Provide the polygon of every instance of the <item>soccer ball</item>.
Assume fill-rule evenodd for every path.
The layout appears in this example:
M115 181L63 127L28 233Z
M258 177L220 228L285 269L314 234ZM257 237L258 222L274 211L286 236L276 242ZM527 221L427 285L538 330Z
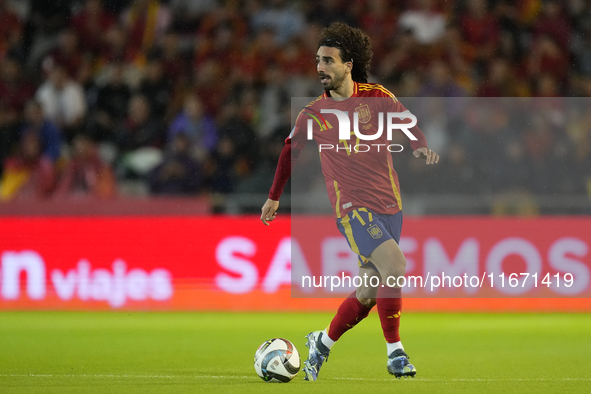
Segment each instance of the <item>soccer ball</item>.
M257 350L254 357L254 365L256 373L266 382L281 382L285 383L289 382L296 376L300 369L301 364L299 354L295 346L288 340L281 338L273 338L263 343Z

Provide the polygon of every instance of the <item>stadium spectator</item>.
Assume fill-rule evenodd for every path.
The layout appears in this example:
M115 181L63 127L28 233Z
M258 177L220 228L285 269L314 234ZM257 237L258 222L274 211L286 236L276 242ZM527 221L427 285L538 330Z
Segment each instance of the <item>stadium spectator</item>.
M267 69L265 76L265 87L261 93L260 104L260 120L257 129L257 134L263 138L268 137L283 120L284 109L290 106L291 99L287 84L287 78L280 66L271 64Z
M95 108L91 115L87 131L94 139L102 141L113 139L113 130L119 123L123 121L127 113L128 104L131 97L131 90L124 80L124 64L121 62L113 62L108 74L106 83L98 89Z
M527 160L527 156L522 142L517 135L515 138L507 142L502 150L503 154L503 160L498 160L491 172L490 184L494 193L523 192L531 193L532 189L532 168L531 163Z
M20 120L20 115L24 108L25 102L35 94L35 87L24 77L22 70L22 64L16 58L6 57L0 61L0 103L6 106L10 114L12 121L16 122Z
M105 43L102 47L97 62L100 67L107 67L111 61L124 61L132 64L138 61L139 51L131 48L128 44L128 37L125 30L121 26L114 24L109 30L105 32Z
M409 30L413 35L416 41L420 44L427 44L425 45L435 44L444 35L446 19L445 15L438 10L434 0L416 0L416 6L402 13L399 20L399 27L403 30Z
M96 147L91 139L83 134L76 135L72 142L72 155L62 172L60 179L56 188L55 197L60 198L79 198L90 197L105 198L114 196L115 192L115 180L114 175L110 167L102 162L98 155Z
M215 59L221 64L224 74L230 74L232 70L240 59L240 45L236 35L236 30L233 26L224 24L217 27L211 36L204 36L198 40L195 47L194 60L194 66L199 67L210 59Z
M532 81L536 80L543 74L547 74L551 75L562 85L567 83L569 64L569 59L557 42L553 37L546 35L541 35L535 42L527 60L528 72Z
M477 92L477 97L511 97L526 96L528 92L528 87L523 85L524 84L515 77L509 63L504 58L495 58L489 61L487 77L484 80Z
M218 129L219 139L226 137L232 140L237 150L237 160L246 159L250 166L255 165L260 146L256 135L253 129L254 117L261 111L251 104L256 101L256 93L254 89L246 89L240 94L238 102L225 106L218 119L219 126Z
M31 100L26 103L24 114L25 116L25 121L22 126L21 135L27 135L31 134L35 135L38 139L42 155L52 162L56 162L61 157L61 151L62 137L60 131L53 122L45 117L41 104L35 100Z
M428 71L428 75L419 92L419 96L424 97L459 97L466 96L466 93L454 80L448 65L444 62L440 60L436 60L431 63Z
M222 107L228 95L229 86L223 82L227 81L223 77L223 71L220 62L214 59L210 59L195 69L193 81L193 92L196 96L205 98L204 104L206 113L216 118L218 113Z
M202 170L200 164L192 158L190 150L190 141L184 133L177 133L169 144L168 149L165 155L163 162L152 171L148 176L150 190L153 194L182 195L196 195L200 190L202 179Z
M180 16L181 14L188 15L196 19L205 15L210 12L215 11L216 8L219 7L219 0L201 0L197 2L193 0L170 0L170 6L175 12L175 16Z
M128 45L132 51L140 51L147 52L152 46L161 40L171 22L171 14L168 8L158 0L134 0L132 5L122 14L122 22L129 38Z
M420 77L417 72L410 71L403 74L402 79L398 86L399 97L413 97L418 96L418 92L421 87L420 83L421 81Z
M251 16L250 24L255 33L265 29L270 29L273 33L274 38L277 45L285 44L289 40L302 32L305 26L303 14L294 7L290 6L286 0L271 0L258 12Z
M386 82L393 83L398 83L406 73L416 69L420 65L421 61L420 49L413 35L410 31L402 31L397 37L396 44L391 44L386 50L385 54L380 62L376 64L377 69L376 72L378 76Z
M86 53L83 57L80 65L74 78L77 83L82 87L86 104L87 112L91 109L95 107L96 103L96 99L98 92L98 86L94 77L94 61L89 53ZM84 123L87 118L87 113L85 113L82 123ZM81 131L83 131L84 124L81 124Z
M397 12L397 8L389 6L391 3L385 0L370 0L367 4L368 8L367 12L360 15L360 27L369 34L382 40L387 37L390 37L394 35L398 17ZM372 46L376 47L375 42Z
M574 45L574 56L576 60L577 70L580 73L585 76L591 76L591 26L587 28L579 38L576 45Z
M447 150L448 159L443 164L445 168L443 172L443 176L436 176L434 180L438 184L433 187L437 189L442 193L454 194L477 195L482 187L480 178L478 179L476 170L473 165L469 154L461 143L453 143Z
M248 38L249 34L247 19L244 17L249 15L249 10L253 4L258 4L258 0L247 2L243 13L239 8L239 2L235 1L226 1L223 6L214 9L209 13L204 15L197 30L197 40L206 37L212 37L217 29L222 26L231 27L234 33L234 37L241 43Z
M522 57L523 49L522 41L523 27L520 23L519 16L520 18L519 11L515 3L508 0L501 0L496 2L496 6L494 8L500 31L500 38L499 48L497 53L499 56L503 56L512 61L513 64L517 64Z
M12 119L14 116L14 111L11 111L7 106L0 102L0 178L2 175L3 165L5 161L13 152L18 142L19 124Z
M360 26L368 35L372 40L372 46L374 53L374 57L376 64L380 62L386 48L390 43L391 37L395 37L399 16L396 7L390 7L391 3L386 0L369 0L367 3L368 11L360 14L359 21Z
M457 24L450 23L447 27L440 44L430 52L422 53L422 57L418 59L424 64L430 64L437 59L441 59L445 61L459 86L468 93L472 93L477 89L479 81L477 73L475 72L472 61L472 52L470 46L466 44L462 37L461 31Z
M172 86L176 86L179 80L186 80L188 69L188 62L186 56L181 51L181 45L180 43L181 39L177 33L169 32L164 37L160 46L161 54L160 58L162 62L163 71L166 78L170 80Z
M148 146L160 148L163 144L164 138L164 127L160 120L151 116L150 104L147 98L141 95L136 95L131 98L128 107L128 114L126 119L120 124L115 133L115 140L120 149L124 152L128 152L139 148Z
M533 82L533 86L532 90L537 97L557 97L561 96L560 86L559 83L553 75L545 73L539 76L538 79ZM545 102L550 104L554 101L549 100Z
M324 27L328 26L334 22L342 22L351 25L356 25L355 20L341 0L326 0L324 1L313 1L307 3L308 8L306 13L308 21L318 23Z
M238 182L249 175L258 162L260 145L248 120L249 115L249 110L253 101L253 90L245 90L239 98L238 102L232 102L225 106L219 116L218 143L205 165L206 182L213 192L226 193L233 192Z
M17 41L18 43L23 32L23 27L20 19L17 14L12 11L6 3L6 0L0 0L0 59L2 59L10 50Z
M254 41L247 49L242 59L242 67L246 75L255 81L260 82L268 65L279 62L279 47L276 46L273 30L269 29L262 29L255 37Z
M36 69L44 55L55 46L58 32L67 27L73 0L63 0L59 1L33 1L29 2L30 7L28 24L26 33L28 37L26 38L27 46L30 46L28 53L28 65L30 69Z
M173 14L172 26L175 31L179 31L185 33L195 30L198 25L201 18L219 7L219 0L201 0L197 1L191 0L170 0L169 4Z
M539 210L532 193L532 177L535 173L531 164L527 159L521 141L516 140L508 141L505 151L504 160L499 161L496 167L492 169L490 183L494 193L494 200L492 206L492 213L497 216L507 215L530 216L537 215Z
M471 0L466 3L466 10L459 21L464 42L468 45L471 52L473 60L479 68L478 72L483 72L485 64L495 53L499 44L499 23L495 14L489 8L488 0Z
M69 28L61 30L58 36L57 47L48 55L43 59L43 69L50 73L56 64L63 67L69 76L73 78L76 76L78 70L82 63L83 53L79 47L79 37L75 31Z
M174 141L177 135L183 134L188 141L190 154L199 161L203 162L216 147L218 138L216 125L212 118L204 113L203 103L199 98L192 94L188 94L185 98L182 112L177 115L172 122L168 131L168 142Z
M261 141L260 158L257 165L251 174L239 180L235 192L240 193L267 193L269 185L269 180L273 178L279 158L285 142L285 136L288 135L291 129L291 109L288 107L283 110L280 121L270 135ZM291 181L288 181L284 190L288 194L291 190ZM300 181L298 185L304 184Z
M145 68L144 76L138 88L138 93L144 96L150 103L150 107L152 116L160 120L164 120L167 114L168 105L171 97L172 85L171 87L170 79L165 76L162 62L159 57L160 53L153 53L149 58Z
M510 135L518 140L519 136L512 136L508 125L522 125L519 121L522 117L512 121L508 118L512 110L507 102L492 99L487 101L481 100L469 101L461 117L462 132L457 140L463 143L467 153L477 152L477 154L470 156L477 174L486 188L481 191L489 194L492 190L491 181L492 177L491 172L495 171L504 156L505 143Z
M591 94L591 6L585 2L484 0L441 2L430 0L399 1L377 0L346 2L339 0L289 2L284 0L200 1L178 0L108 0L0 1L0 159L12 156L19 148L26 103L34 96L42 103L49 124L68 141L81 132L99 142L102 155L107 144L117 165L128 152L149 147L153 165L161 160L163 142L180 132L185 133L208 173L205 189L213 185L211 174L222 174L222 179L212 190L232 190L244 179L264 172L261 148L273 134L290 97L318 96L317 73L311 63L321 27L337 20L366 29L374 43L374 62L369 81L382 83L399 96L475 96L482 97L533 96L580 96L583 104ZM508 140L510 134L496 123L515 114L480 113L480 109L468 110L474 112L448 126L444 145L473 166L480 193L486 194L496 157L504 157L514 140L525 145L525 139ZM559 183L554 181L556 168L583 168L591 159L586 132L578 131L563 141L563 133L552 131L558 147L546 156L555 168L535 167L534 157L525 153L524 162L534 167L539 184L553 182L555 193L580 192L588 174L572 169ZM534 109L565 120L561 127L566 130L583 129L581 121L570 119L571 104L555 107L557 101L549 100ZM188 94L201 100L207 138L198 142L191 137L198 128L195 101L185 100ZM52 161L60 154L59 146L52 144ZM446 105L455 111L459 101L449 99ZM528 138L541 144L546 137L535 135ZM469 154L481 146L486 146L478 157ZM39 133L42 152L47 149L45 138ZM411 191L416 179L403 180ZM120 181L126 182L124 172L117 172ZM43 63L48 74L38 72ZM220 171L210 166L214 163L223 167ZM130 111L132 95L137 97ZM32 128L29 114L26 128Z
M77 34L80 40L83 44L86 50L90 50L94 53L98 53L104 42L105 34L116 20L112 14L105 10L101 0L86 0L84 4L84 8L77 14L73 16L71 26Z
M42 106L45 115L61 129L67 140L71 140L76 132L78 132L86 113L86 105L84 93L82 86L71 78L67 73L66 69L62 65L56 64L51 70L47 79L36 92L36 98Z
M1 182L0 183L0 201L40 199L46 198L50 196L55 186L56 174L55 166L51 159L42 152L40 136L35 133L25 133L22 138L17 153L5 161Z
M541 3L541 11L539 17L537 18L533 27L533 36L534 40L539 38L544 35L552 37L560 48L568 48L570 44L571 32L571 24L563 8L563 3L556 0L546 0Z
M233 192L237 182L238 176L236 168L237 164L236 156L237 152L236 146L233 140L227 136L223 136L220 140L215 150L205 164L205 169L206 181L211 191L215 193L220 193L224 194Z

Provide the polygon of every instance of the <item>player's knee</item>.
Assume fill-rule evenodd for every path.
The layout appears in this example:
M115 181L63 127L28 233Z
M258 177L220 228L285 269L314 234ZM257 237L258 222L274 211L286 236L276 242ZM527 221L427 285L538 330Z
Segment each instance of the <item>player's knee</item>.
M377 295L377 288L371 287L361 286L356 289L356 297L364 306L365 302L370 303L370 301L363 301L363 302L360 300L368 300L375 299Z
M397 255L393 254L388 260L387 263L383 264L380 268L380 273L383 278L394 277L394 278L405 275L406 265L406 259L402 256Z
M358 298L358 301L364 306L368 308L373 308L373 306L375 306L377 301L376 298Z
M397 253L393 252L388 257L389 266L396 270L397 271L401 270L405 270L406 266L406 258L401 253Z
M406 266L406 259L404 255L398 251L392 250L388 257L389 262L388 266L390 270L390 275L399 276L405 274Z
M406 267L406 259L403 254L402 256L398 256L398 258L394 259L394 266L397 276L405 275Z

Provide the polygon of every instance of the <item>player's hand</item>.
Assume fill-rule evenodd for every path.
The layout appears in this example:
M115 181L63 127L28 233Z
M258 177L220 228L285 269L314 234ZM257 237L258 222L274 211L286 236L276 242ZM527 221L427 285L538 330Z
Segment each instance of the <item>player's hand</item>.
M279 201L271 200L272 199L267 199L267 200L261 209L262 213L260 218L263 223L264 224L268 226L269 224L268 222L272 221L276 218L277 214L277 210L279 206Z
M431 164L435 164L439 162L439 155L430 149L425 147L422 148L419 148L413 152L413 155L418 158L422 156L423 154L426 158L426 163L427 165Z

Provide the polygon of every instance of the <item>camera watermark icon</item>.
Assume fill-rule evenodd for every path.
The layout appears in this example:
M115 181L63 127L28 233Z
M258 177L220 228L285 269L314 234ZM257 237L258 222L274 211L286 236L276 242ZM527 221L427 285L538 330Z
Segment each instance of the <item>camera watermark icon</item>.
M353 117L353 129L354 133L350 132L351 128L351 123L347 112L334 109L321 109L320 114L329 113L337 116L339 127L339 140L349 140L353 134L360 140L371 141L376 140L382 136L384 129L384 112L378 112L378 129L375 134L361 134L359 131L359 112L354 112ZM393 130L400 130L411 140L415 141L418 139L408 130L417 125L417 118L409 111L404 112L390 112L386 113L386 131L388 140L392 140L392 134ZM313 120L308 118L307 127L307 140L313 140ZM411 119L410 123L399 123L393 122L395 118L400 120L407 119ZM316 120L321 128L323 126L318 118L309 112L305 112ZM321 114L320 117L326 127L327 123ZM304 110L311 110L317 112L308 107Z
M368 152L376 148L378 153L382 148L393 153L402 152L404 148L399 144L368 144L360 143L360 141L375 141L382 137L385 128L387 140L391 142L394 130L400 130L411 140L416 141L417 139L409 129L413 127L417 124L417 118L410 111L400 112L387 112L389 113L377 112L378 124L377 131L372 134L362 134L359 130L359 123L368 123L371 116L369 108L366 104L357 108L353 115L353 131L351 131L351 122L348 115L348 112L335 109L321 109L320 112L308 107L304 108L303 112L311 117L307 122L307 140L313 140L314 119L318 125L320 132L332 128L321 114L332 114L336 116L339 124L338 133L338 144L319 143L319 151L336 149L336 151L345 150L349 153L357 153ZM356 143L350 146L348 142L353 134L356 138ZM410 119L410 122L400 123L406 119ZM367 130L371 125L363 128ZM343 143L342 147L339 143Z

